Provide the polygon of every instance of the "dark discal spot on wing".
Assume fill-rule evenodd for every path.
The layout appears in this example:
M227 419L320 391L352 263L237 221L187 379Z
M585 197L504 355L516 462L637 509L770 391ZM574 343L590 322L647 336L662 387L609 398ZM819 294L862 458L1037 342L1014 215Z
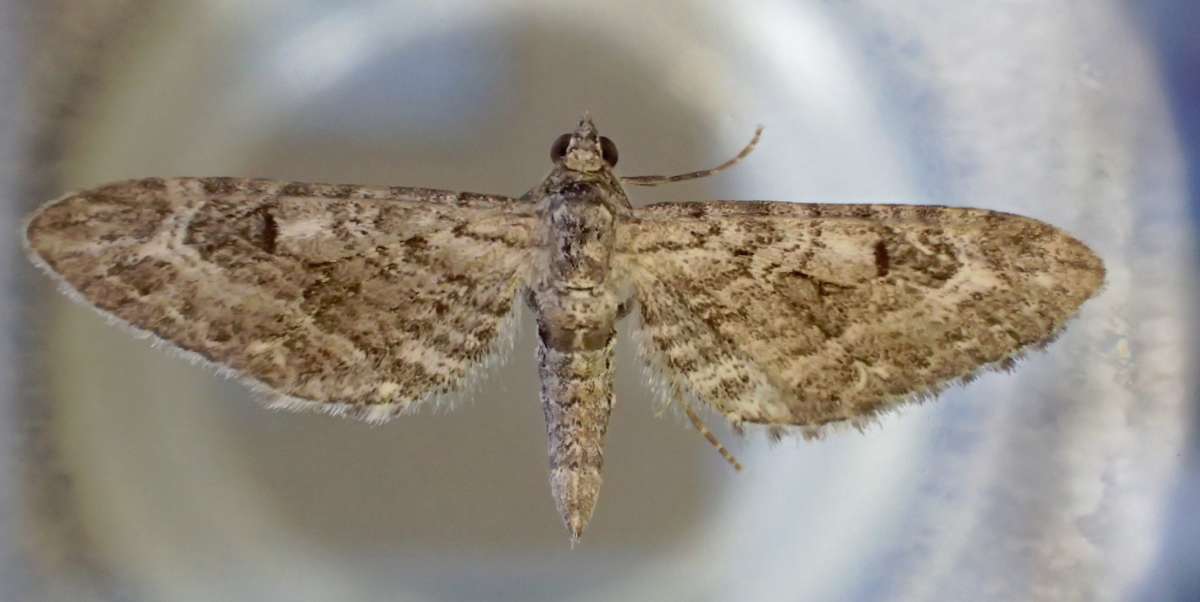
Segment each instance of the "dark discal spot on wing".
M888 232L874 244L872 251L876 277L883 278L893 275L896 282L905 281L929 288L938 288L955 275L962 265L958 257L959 252L941 229L932 227L925 227L906 236L896 232Z
M856 273L851 265L843 265L843 274L822 264L820 247L806 262L803 254L797 257L801 269L775 271L772 281L773 288L788 302L787 306L802 323L809 324L819 330L822 340L840 338L849 326L866 318L885 319L888 314L905 310L917 304L932 290L940 289L962 268L956 250L939 230L925 228L916 235L917 244L913 244L900 234L884 230L873 232L883 236L871 244L863 237L864 250L861 255L872 263ZM804 354L816 352L822 347L813 345Z
M882 277L888 275L890 259L886 244L883 240L875 242L874 250L874 254L877 276Z
M279 229L276 201L270 197L251 199L236 197L213 197L197 211L188 225L184 239L185 244L196 250L203 259L235 272L248 274L271 269L272 261L282 266L289 262L275 257L278 250Z
M267 254L275 254L279 230L278 225L273 213L265 208L259 210L257 213L262 222L259 239L260 241L260 246Z

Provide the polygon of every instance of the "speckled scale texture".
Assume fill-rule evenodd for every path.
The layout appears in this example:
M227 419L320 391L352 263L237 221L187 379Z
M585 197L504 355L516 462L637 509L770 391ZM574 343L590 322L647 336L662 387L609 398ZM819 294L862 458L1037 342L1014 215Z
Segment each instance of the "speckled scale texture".
M984 210L933 206L796 204L763 202L703 202L654 205L637 211L635 220L619 231L617 263L628 264L643 322L639 330L642 351L667 379L677 382L735 422L798 426L811 435L830 422L858 423L898 403L936 393L944 384L969 377L981 368L1001 365L1028 347L1048 342L1103 282L1103 264L1086 246L1055 228L1030 218Z
M44 207L28 222L28 244L42 263L87 301L115 318L247 378L278 396L271 402L288 407L306 407L378 421L457 388L494 349L513 314L514 298L528 268L537 219L525 204L509 199L417 189L310 185L257 180L183 179L126 181L71 195Z
M923 399L986 368L1007 367L1027 349L1048 343L1104 281L1103 263L1085 246L1060 230L1030 218L979 209L896 205L833 205L720 201L664 204L632 209L592 122L585 117L556 155L554 168L543 182L520 198L414 188L308 184L237 178L152 178L111 184L62 197L43 206L26 222L25 237L33 261L61 282L65 291L119 322L252 384L276 407L312 409L379 422L460 391L510 344L519 301L529 306L537 320L540 397L547 425L551 491L574 542L587 526L600 492L605 432L614 403L612 361L617 321L635 312L635 337L660 389L706 404L738 426L754 423L816 436L829 424L858 424L904 402Z

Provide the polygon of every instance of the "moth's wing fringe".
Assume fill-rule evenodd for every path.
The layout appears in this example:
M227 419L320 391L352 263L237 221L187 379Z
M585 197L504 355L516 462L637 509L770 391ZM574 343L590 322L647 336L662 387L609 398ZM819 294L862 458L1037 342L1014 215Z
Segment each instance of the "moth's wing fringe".
M248 387L257 401L269 409L319 413L362 421L372 424L382 424L396 417L415 413L427 404L432 404L435 410L452 411L462 399L467 398L474 392L490 373L499 368L507 361L520 325L520 304L514 299L509 315L502 320L502 327L481 360L454 389L429 395L423 398L388 404L355 404L313 401L282 394L260 380L213 361L198 353L182 348L150 331L136 326L108 311L94 305L70 283L41 258L33 249L28 238L28 228L44 209L78 193L72 192L47 202L25 217L21 225L21 241L25 254L36 267L50 277L58 290L72 301L89 308L103 317L108 324L119 328L137 339L148 340L152 348L165 350L190 362L210 369L223 378L235 380Z
M453 411L467 399L471 399L488 376L502 367L508 360L521 324L519 304L514 302L510 314L502 320L503 327L490 345L482 360L451 390L431 394L423 398L401 403L379 404L353 404L320 402L283 395L258 381L238 374L231 370L218 366L244 382L261 397L260 401L270 409L300 412L314 412L361 421L376 425L385 423L399 416L415 414L427 405L431 405L435 414Z

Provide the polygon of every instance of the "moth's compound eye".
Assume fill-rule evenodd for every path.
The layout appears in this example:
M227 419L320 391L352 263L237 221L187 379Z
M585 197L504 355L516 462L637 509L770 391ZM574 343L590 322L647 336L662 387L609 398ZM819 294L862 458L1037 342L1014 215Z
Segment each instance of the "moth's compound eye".
M611 167L615 167L618 160L618 151L614 142L608 138L601 135L600 140L601 151L603 160Z
M572 135L568 133L564 133L557 138L552 145L550 152L550 154L552 161L557 162L565 156Z

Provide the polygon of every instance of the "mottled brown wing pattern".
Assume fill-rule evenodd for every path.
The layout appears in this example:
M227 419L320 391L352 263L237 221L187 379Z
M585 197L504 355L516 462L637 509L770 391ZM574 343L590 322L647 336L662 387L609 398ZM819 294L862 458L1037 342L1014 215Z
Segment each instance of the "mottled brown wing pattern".
M77 295L118 320L232 371L279 395L278 404L380 421L461 386L472 370L492 355L513 317L513 301L524 280L536 231L531 205L510 198L412 188L375 188L227 178L132 180L70 195L48 204L31 217L25 234L34 259Z
M1051 226L1029 218L986 210L930 206L805 204L719 201L661 204L639 209L618 230L616 267L632 281L642 320L637 328L642 354L669 384L711 405L734 422L800 426L814 435L822 425L846 421L858 424L897 404L937 393L945 384L974 375L980 368L1004 366L1028 347L1048 342L1104 281L1103 263L1083 244Z

